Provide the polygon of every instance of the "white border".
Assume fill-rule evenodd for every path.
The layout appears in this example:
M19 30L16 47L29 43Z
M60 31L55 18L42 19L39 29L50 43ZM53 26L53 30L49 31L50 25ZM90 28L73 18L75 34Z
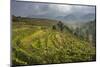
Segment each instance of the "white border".
M0 67L8 67L10 63L10 0L0 0Z

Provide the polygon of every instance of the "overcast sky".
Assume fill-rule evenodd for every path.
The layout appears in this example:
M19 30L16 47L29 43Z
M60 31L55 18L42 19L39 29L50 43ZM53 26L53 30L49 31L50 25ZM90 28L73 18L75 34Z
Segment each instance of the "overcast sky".
M86 6L74 5L70 5L58 4L54 4L40 3L26 2L15 2L15 0L12 0L11 9L11 11L12 15L21 16L28 17L32 16L36 17L40 16L45 17L51 18L50 17L54 18L60 16L65 16L70 14L74 14L79 15L92 13L95 14L95 7L93 6Z

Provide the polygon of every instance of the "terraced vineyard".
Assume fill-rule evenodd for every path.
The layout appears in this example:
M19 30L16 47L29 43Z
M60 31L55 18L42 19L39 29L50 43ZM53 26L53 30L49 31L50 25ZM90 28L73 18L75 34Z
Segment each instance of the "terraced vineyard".
M51 26L36 25L20 24L13 24L18 22L13 22L12 29L13 27L12 32L12 56L13 64L15 65L19 65L36 64L42 64L59 63L63 63L78 62L87 61L91 61L95 60L95 47L94 47L88 42L77 37L70 32L66 30L67 31L60 31L51 29ZM42 21L41 22L42 24Z

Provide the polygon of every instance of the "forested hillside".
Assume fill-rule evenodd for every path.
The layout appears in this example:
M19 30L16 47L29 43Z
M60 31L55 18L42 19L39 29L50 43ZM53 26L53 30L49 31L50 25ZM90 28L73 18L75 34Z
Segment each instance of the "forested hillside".
M96 46L96 20L91 20L93 21L90 21L86 23L85 23L79 27L77 27L77 28L73 30L74 34L78 36L91 43L91 45Z

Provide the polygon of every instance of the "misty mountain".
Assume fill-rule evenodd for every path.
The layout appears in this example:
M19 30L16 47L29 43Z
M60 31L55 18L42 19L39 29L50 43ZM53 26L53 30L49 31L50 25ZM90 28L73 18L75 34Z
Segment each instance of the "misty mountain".
M87 14L81 17L83 20L91 20L95 19L95 14L93 14L89 13L91 14Z
M78 22L87 22L92 20L95 19L95 14L91 13L87 14L69 14L65 16L59 16L55 18L58 19L69 22L75 22L73 23Z

